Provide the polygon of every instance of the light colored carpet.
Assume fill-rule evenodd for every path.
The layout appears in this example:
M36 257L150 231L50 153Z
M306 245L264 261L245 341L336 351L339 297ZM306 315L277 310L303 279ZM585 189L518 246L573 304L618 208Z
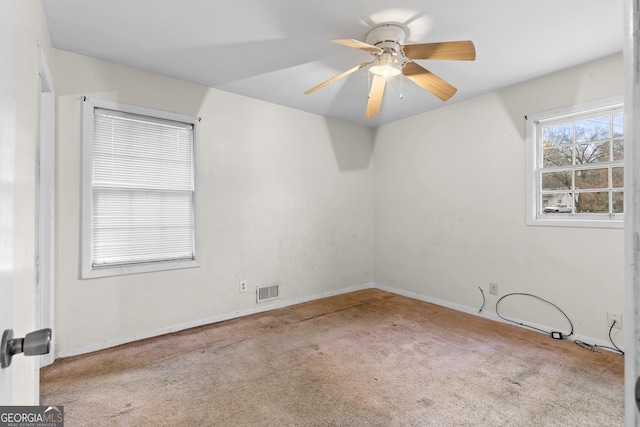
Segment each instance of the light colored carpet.
M608 426L623 425L623 356L603 350L599 353L590 352L569 341L557 341L539 333L470 315L374 289L356 292L154 338L79 357L59 360L41 372L41 405L64 405L67 426Z

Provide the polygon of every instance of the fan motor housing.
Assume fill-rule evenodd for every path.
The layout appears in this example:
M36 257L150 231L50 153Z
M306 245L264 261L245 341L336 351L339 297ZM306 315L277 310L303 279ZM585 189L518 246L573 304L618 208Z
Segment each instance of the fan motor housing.
M383 49L388 48L393 49L394 52L398 52L401 45L403 45L408 33L408 29L403 25L396 23L385 23L377 26L368 32L365 39L366 43Z

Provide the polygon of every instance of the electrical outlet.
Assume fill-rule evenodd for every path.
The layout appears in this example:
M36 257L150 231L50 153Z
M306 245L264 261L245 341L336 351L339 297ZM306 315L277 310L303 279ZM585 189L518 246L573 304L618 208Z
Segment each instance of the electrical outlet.
M613 312L607 312L607 326L610 327L613 323L615 320L615 325L612 327L615 329L622 329L623 324L622 321L622 314Z
M496 283L489 283L489 293L492 295L498 295L499 291L498 290L498 284Z
M239 283L239 292L246 292L248 288L248 281L246 280L241 280Z

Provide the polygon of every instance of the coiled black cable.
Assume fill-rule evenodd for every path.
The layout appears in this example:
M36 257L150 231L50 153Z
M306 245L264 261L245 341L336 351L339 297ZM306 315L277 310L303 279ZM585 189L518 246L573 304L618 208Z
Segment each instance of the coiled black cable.
M506 321L544 333L550 334L550 332L542 329L503 317L499 312L498 308L501 301L507 297L516 295L533 297L550 305L556 308L568 321L570 325L571 329L569 333L563 337L570 337L574 332L574 328L573 324L570 319L565 312L561 310L558 306L544 299L532 294L526 293L510 293L501 297L496 303L496 315L502 319Z

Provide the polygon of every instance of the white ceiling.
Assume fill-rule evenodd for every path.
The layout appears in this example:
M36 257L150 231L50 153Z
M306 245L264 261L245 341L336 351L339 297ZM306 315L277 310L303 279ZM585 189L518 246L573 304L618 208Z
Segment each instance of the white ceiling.
M138 68L329 117L373 127L477 96L510 85L621 51L623 44L623 0L393 0L346 0L342 1L272 0L41 0L54 47ZM305 90L371 58L366 52L329 42L333 38L352 38L363 41L371 26L387 22L400 22L412 31L405 44L471 39L476 45L477 61L415 61L458 88L456 95L444 103L406 78L387 84L380 114L372 119L364 119L369 79L365 68L310 95L303 95Z

